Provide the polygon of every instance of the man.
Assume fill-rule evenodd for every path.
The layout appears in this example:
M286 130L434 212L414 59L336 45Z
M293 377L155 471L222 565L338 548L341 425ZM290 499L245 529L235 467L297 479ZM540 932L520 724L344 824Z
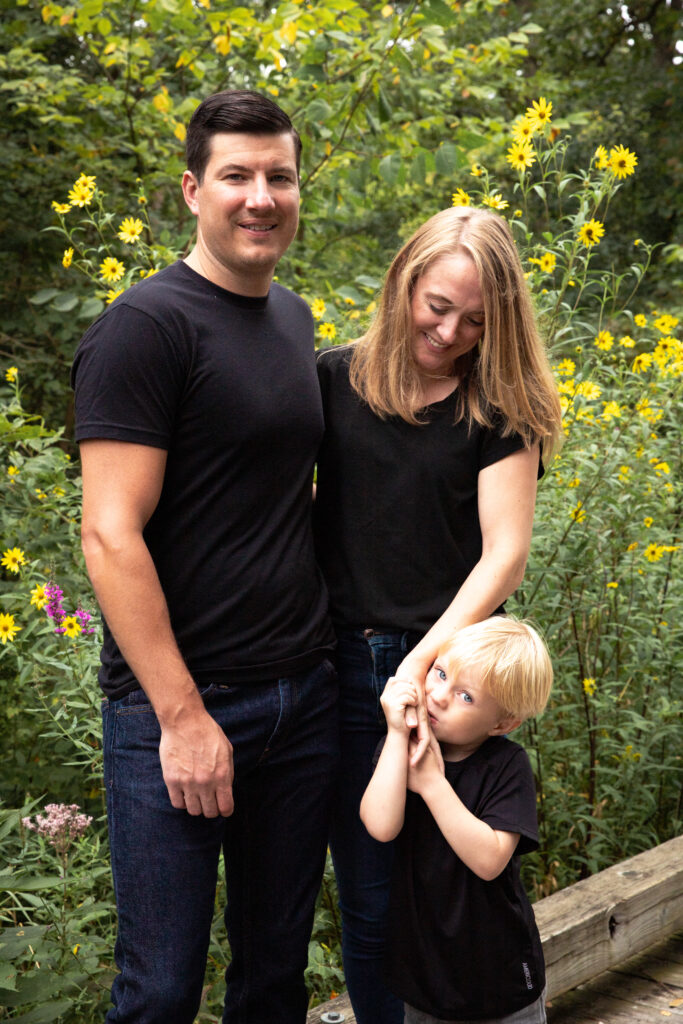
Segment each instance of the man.
M115 955L121 972L114 981L108 1021L118 1024L192 1024L200 1002L221 848L225 856L227 892L226 922L232 957L226 976L225 1024L302 1024L308 1006L303 979L314 908L325 856L329 787L336 762L336 680L328 657L334 641L326 613L326 595L314 559L310 527L312 465L324 426L313 356L313 322L305 302L272 281L275 266L298 230L300 140L287 115L270 100L253 92L231 91L212 95L199 106L188 127L183 196L197 223L197 243L188 257L125 292L87 332L78 349L73 372L84 487L82 539L87 565L106 622L100 682L106 697L104 715L105 780L119 928Z

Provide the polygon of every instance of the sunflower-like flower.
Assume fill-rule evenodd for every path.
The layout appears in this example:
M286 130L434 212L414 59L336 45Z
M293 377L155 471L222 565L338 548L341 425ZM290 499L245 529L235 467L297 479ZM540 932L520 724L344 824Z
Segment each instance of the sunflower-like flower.
M117 283L123 276L125 271L125 267L123 263L114 257L105 257L100 266L100 273L103 280L108 283Z
M604 227L601 221L591 219L580 227L578 234L580 241L587 247L591 247L599 243L604 233Z
M548 102L544 97L540 97L538 101L533 101L532 106L527 108L525 116L532 126L535 131L542 131L551 120L552 110L552 102Z
M118 238L126 244L133 244L138 241L144 227L142 220L128 216L123 220L119 227Z
M622 145L610 149L609 160L609 165L612 172L617 178L621 179L633 174L637 163L637 157L635 153L627 149Z
M459 206L470 206L471 202L469 194L459 187L452 195L452 204L454 207Z
M528 167L532 166L536 159L532 148L530 144L526 142L519 142L515 141L508 150L506 155L506 159L513 168L522 172Z

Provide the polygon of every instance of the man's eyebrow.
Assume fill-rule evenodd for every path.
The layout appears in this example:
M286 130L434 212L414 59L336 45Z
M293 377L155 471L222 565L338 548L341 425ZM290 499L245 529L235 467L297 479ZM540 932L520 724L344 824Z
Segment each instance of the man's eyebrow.
M254 172L254 168L236 163L228 162L221 166L218 172L219 174L231 171L238 171L244 173L249 174ZM293 163L290 165L277 165L265 168L267 174L278 173L286 173L290 174L295 173L295 167Z

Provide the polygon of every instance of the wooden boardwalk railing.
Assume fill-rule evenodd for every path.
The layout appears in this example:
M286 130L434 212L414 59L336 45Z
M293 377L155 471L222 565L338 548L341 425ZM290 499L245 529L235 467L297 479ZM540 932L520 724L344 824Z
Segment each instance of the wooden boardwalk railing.
M683 928L683 835L620 863L537 902L534 909L543 944L550 1000L626 962L631 958ZM320 1024L337 1019L352 1024L355 1020L346 993L338 998L309 1012L307 1024ZM609 1024L608 1017L591 1016L566 1017L567 1023L600 1021ZM671 1010L654 1011L658 1015L675 1015L683 1022L683 1003ZM680 984L683 1000L683 976L675 984ZM552 1016L558 1023L565 1018Z

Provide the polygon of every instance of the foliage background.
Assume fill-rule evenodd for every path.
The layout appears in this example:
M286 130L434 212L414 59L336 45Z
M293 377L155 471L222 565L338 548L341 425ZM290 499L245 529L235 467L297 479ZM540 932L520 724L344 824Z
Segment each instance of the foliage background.
M351 0L271 3L212 0L81 0L66 4L0 0L0 102L6 134L0 157L4 180L0 290L0 367L17 368L0 390L0 550L24 552L24 563L0 569L0 612L21 627L0 646L0 742L6 757L0 785L0 1017L29 1022L101 1020L112 969L113 926L100 781L96 635L62 636L30 595L52 578L64 589L67 611L95 608L78 546L80 479L72 435L69 366L78 337L116 289L189 249L194 226L179 196L184 125L201 97L226 86L266 89L290 112L303 136L302 219L298 238L278 269L279 279L315 304L322 344L352 338L363 329L390 257L415 226L463 189L477 202L499 191L519 242L563 397L568 439L541 483L533 548L524 585L512 605L544 628L558 677L551 708L522 734L536 769L543 845L525 867L529 890L540 896L680 832L681 491L680 388L681 181L680 0L636 0L616 7L585 0L580 16L558 0L434 0L390 4ZM311 947L309 978L312 1001L342 987L334 881L328 865ZM62 859L46 839L21 827L22 818L57 800L82 805L95 821ZM539 140L535 166L523 177L505 160L513 120L542 95L553 102L552 123ZM226 945L218 912L200 1021L217 1021ZM621 182L597 171L595 147L619 144L638 154L636 173ZM95 203L57 214L79 174L96 177ZM605 225L605 236L594 249L576 245L577 228L594 215ZM124 242L116 231L125 216L142 220L138 245ZM98 265L106 257L124 264L122 281L103 278Z

